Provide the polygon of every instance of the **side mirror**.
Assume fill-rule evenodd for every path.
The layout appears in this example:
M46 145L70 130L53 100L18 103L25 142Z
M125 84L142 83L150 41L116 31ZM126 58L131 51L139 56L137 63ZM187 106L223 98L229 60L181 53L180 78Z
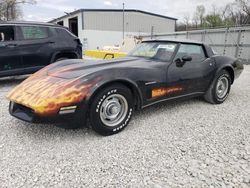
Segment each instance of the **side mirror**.
M177 67L183 67L186 62L191 61L192 61L192 57L187 55L186 55L181 58L176 59L175 62Z
M182 57L182 61L186 62L191 61L192 61L192 57L187 55L186 55Z

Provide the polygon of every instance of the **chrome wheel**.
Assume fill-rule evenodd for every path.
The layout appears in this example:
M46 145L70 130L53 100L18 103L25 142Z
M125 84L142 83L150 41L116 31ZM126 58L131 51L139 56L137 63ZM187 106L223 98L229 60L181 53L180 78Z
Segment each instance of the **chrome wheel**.
M126 99L126 98L119 94L114 94L109 96L103 101L103 102L100 109L100 116L102 123L109 127L114 127L118 125L125 119L128 112L128 103Z
M227 95L229 86L229 81L227 77L223 76L222 77L221 76L217 82L216 89L216 95L219 96L217 97L221 99L223 98Z

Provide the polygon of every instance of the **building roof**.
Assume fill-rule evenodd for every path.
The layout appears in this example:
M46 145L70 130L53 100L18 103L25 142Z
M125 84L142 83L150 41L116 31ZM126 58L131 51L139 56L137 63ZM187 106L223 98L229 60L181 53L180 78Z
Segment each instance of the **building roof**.
M123 10L124 9L81 9L74 11L68 14L52 20L48 23L50 23L58 21L67 17L70 15L72 15L83 12L123 12ZM127 12L136 12L149 15L163 18L167 19L176 20L178 19L175 18L162 15L149 12L135 9L125 9L124 11Z
M55 24L42 22L26 21L2 21L1 20L0 25L35 25L46 26L61 27L63 27Z

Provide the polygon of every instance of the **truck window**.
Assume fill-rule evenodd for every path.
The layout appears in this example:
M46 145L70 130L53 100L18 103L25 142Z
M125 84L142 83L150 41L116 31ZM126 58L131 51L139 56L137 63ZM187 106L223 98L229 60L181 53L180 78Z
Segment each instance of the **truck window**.
M14 36L15 36L14 33L14 27L10 26L0 26L0 42L9 41L11 41L15 39Z
M48 29L47 27L33 26L21 26L21 29L24 40L41 39L48 38L49 36Z

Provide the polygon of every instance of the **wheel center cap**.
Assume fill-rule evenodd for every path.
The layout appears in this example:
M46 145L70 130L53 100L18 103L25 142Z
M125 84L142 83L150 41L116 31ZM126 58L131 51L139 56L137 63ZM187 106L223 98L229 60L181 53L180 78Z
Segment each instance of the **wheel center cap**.
M126 99L126 98L119 94L112 94L106 99L105 100L102 104L100 112L100 116L102 123L109 127L114 127L118 125L125 119L128 112L128 103Z
M113 115L118 113L119 111L119 107L117 106L113 106L111 109L111 114Z
M106 108L107 112L107 115L111 117L112 115L112 117L116 117L119 113L121 109L121 106L117 103L112 103Z

